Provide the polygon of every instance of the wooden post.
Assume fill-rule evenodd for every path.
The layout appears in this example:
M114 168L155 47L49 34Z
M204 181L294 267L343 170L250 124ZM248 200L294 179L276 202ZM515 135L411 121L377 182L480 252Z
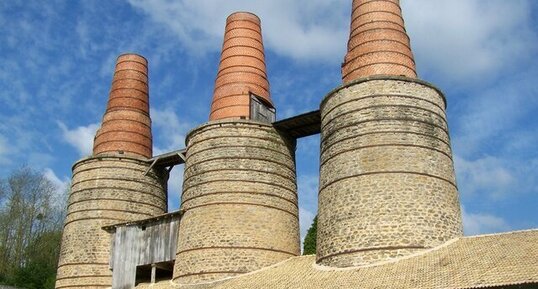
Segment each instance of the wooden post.
M151 284L155 284L156 280L156 264L151 264Z

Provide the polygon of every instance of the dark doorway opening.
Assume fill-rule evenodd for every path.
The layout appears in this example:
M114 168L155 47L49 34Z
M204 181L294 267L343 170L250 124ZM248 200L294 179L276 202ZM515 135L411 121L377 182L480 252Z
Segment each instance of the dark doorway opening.
M171 280L173 275L174 262L163 262L149 265L145 265L137 266L136 273L136 279L135 284L137 285L141 283L153 283L165 280Z

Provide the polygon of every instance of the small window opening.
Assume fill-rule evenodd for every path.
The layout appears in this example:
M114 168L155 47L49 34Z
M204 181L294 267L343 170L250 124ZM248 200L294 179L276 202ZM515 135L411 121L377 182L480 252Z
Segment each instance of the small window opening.
M137 285L141 283L155 283L161 281L171 280L173 276L173 272L174 262L165 262L148 265L137 266L136 273L136 279L135 284Z

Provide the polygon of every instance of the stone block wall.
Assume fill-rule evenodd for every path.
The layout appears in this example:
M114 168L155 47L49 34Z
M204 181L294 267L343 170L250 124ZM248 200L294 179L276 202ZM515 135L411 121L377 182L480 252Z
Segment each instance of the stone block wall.
M174 273L174 282L182 284L189 284L212 281L253 271L276 263L300 254L300 248L295 166L295 140L288 140L277 132L271 125L248 121L212 121L193 130L187 137L187 156L185 168L181 209L185 211L180 224L177 252Z
M152 170L145 176L150 164L145 160L132 157L126 157L101 155L97 157L91 157L80 161L73 166L72 186L68 201L67 214L64 227L57 278L56 288L104 288L112 286L112 273L109 268L110 248L110 235L100 228L111 224L142 219L166 213L167 209L167 172Z
M320 176L317 247L317 262L328 266L343 267L356 266L406 255L439 245L462 234L461 216L446 117L444 95L427 83L412 78L384 76L360 79L342 87L329 94L321 104L321 143Z

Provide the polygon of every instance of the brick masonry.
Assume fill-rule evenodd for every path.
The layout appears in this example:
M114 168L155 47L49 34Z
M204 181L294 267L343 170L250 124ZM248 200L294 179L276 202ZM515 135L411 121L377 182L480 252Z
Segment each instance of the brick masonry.
M117 60L108 102L101 126L97 132L95 137L93 151L94 155L112 153L117 153L121 151L125 154L150 158L152 157L152 142L151 123L149 105L148 62L144 57L139 55L130 53L120 55Z
M216 280L249 272L274 264L300 254L300 249L295 162L295 141L288 140L269 125L246 120L244 121L212 121L193 130L187 137L187 156L185 168L181 209L185 211L180 224L178 246L174 272L174 282L182 284L191 284Z
M68 201L67 214L64 227L57 278L56 288L106 288L112 285L112 273L109 268L110 240L110 235L100 228L111 224L142 219L166 213L167 209L167 174L162 171L150 170L148 174L144 175L150 164L144 159L114 155L101 155L81 160L73 166L72 186Z
M412 77L417 77L416 68L409 38L406 31L399 0L353 0L348 51L342 65L342 76L345 84L359 78L374 75L392 75Z
M432 86L419 80L402 77L381 76L359 79L328 94L321 104L321 145L317 248L317 262L323 265L339 267L357 266L406 255L439 245L462 234L461 216L446 117L444 96Z
M261 29L261 20L255 15L248 12L237 12L232 14L227 18L221 57L218 73L216 78L213 99L211 106L210 120L232 119L250 119L250 93L257 94L268 106L273 107L270 95L269 83L266 71L265 57Z

